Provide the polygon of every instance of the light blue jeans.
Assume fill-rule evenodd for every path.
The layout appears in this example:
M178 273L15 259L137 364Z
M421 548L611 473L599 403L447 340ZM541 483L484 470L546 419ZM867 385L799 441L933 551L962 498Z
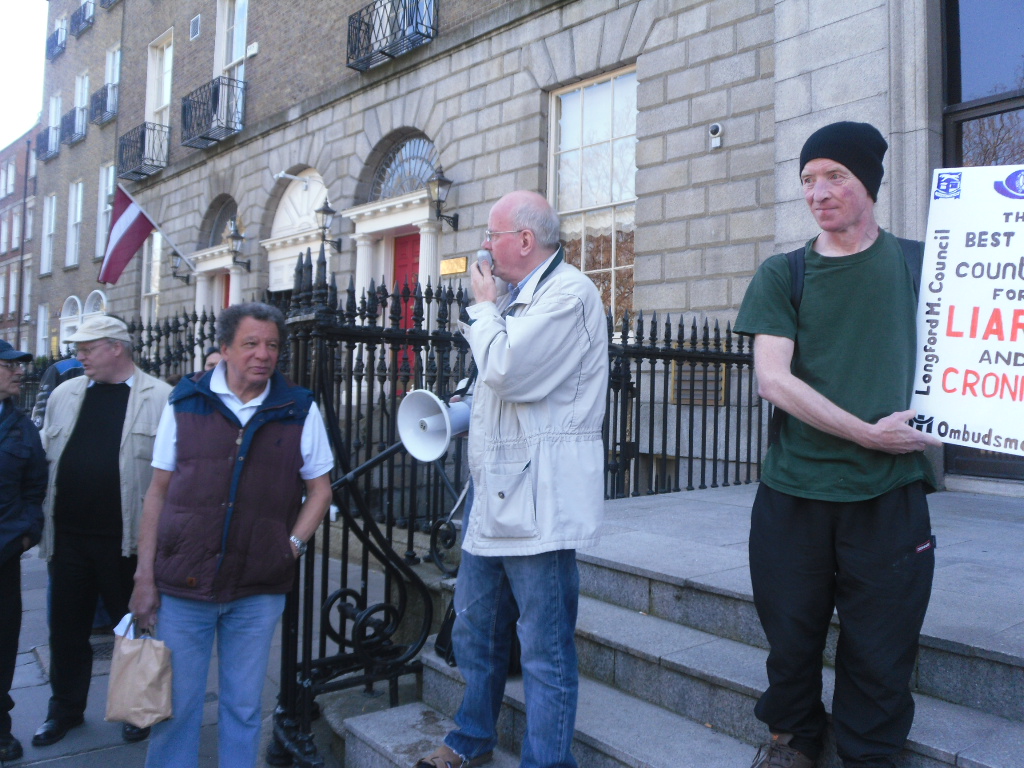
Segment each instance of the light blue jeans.
M220 768L253 768L257 763L261 722L261 699L273 634L284 608L285 595L258 595L224 603L183 599L162 595L157 622L157 636L170 647L173 676L173 718L153 726L146 763L147 768L197 768L199 761L199 746L207 679L214 639L216 635L219 669L218 692L218 747Z
M455 595L456 619L453 630L453 643L458 667L466 682L465 697L455 718L458 728L447 735L444 743L469 760L493 749L497 743L496 723L505 688L512 631L515 627L521 643L527 722L520 763L522 768L576 768L577 764L571 753L578 695L578 668L574 634L578 604L579 582L574 550L561 550L536 555L508 557L482 557L463 551Z

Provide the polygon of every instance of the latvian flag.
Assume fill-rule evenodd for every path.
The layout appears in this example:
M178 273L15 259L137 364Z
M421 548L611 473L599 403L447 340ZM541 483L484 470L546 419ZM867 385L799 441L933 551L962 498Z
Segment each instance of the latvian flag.
M118 184L115 194L108 242L98 278L99 282L115 284L130 260L140 248L153 230L158 228L137 203Z

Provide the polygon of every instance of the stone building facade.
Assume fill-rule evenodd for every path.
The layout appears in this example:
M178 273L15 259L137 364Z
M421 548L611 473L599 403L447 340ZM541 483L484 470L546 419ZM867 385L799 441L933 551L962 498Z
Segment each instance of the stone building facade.
M39 127L35 127L0 151L0 337L19 349L30 350L33 333L33 279L37 239L33 238L35 210L36 165L34 155L30 150L32 139Z
M567 254L596 280L614 314L636 309L731 321L756 266L771 254L801 242L815 231L799 188L797 159L804 137L827 122L850 118L875 123L891 142L878 209L880 223L901 235L918 238L924 232L931 170L962 162L969 123L996 114L1020 115L1024 100L1013 84L969 94L967 64L984 55L984 35L1005 35L1004 55L1021 57L1024 47L997 18L973 17L976 0L851 0L840 4L816 0L398 0L270 3L241 0L101 0L89 54L79 38L48 69L47 94L72 92L76 73L99 66L102 52L117 41L122 51L117 119L40 168L40 195L58 195L57 216L66 215L69 177L88 165L85 201L96 200L97 165L114 157L139 125L169 125L166 156L121 182L162 228L115 285L102 288L115 314L151 316L194 305L218 309L226 303L288 291L297 254L322 242L315 214L326 198L338 213L328 239L340 238L340 252L328 246L329 268L341 285L462 280L480 242L489 208L502 194L519 187L541 190L562 213ZM39 279L38 301L59 309L70 295L87 293L86 257L77 270L58 267ZM444 213L459 213L458 231L437 218L424 184L438 168L453 182ZM363 13L366 48L361 70L345 66L353 15ZM195 108L223 129L193 138ZM50 0L51 21L76 9L81 0ZM1022 14L1016 2L1000 0L1001 13L1011 20ZM57 225L54 249L61 254L66 226ZM96 237L85 222L82 241ZM121 157L117 173L131 172Z

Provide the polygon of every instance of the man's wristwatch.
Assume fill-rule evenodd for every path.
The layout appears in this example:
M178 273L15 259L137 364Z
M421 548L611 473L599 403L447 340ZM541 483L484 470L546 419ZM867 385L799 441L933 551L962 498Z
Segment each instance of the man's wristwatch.
M305 554L307 548L307 544L302 540L296 536L292 535L290 538L290 542L295 546L298 553L300 557Z

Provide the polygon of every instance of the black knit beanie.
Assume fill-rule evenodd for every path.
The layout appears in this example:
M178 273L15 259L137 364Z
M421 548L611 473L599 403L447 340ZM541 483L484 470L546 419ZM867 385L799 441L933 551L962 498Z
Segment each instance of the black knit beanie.
M864 185L873 200L877 201L877 196L884 173L882 161L888 146L881 133L873 126L867 123L843 121L834 123L821 128L812 134L805 143L800 153L800 170L801 176L805 165L813 159L826 158L839 162L850 170Z

